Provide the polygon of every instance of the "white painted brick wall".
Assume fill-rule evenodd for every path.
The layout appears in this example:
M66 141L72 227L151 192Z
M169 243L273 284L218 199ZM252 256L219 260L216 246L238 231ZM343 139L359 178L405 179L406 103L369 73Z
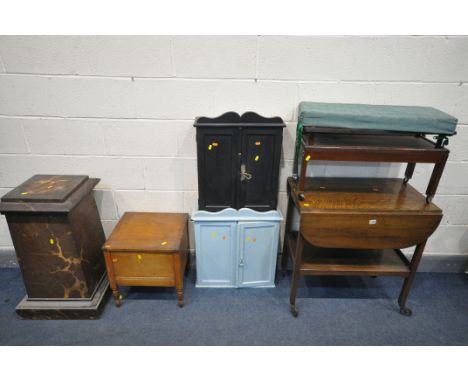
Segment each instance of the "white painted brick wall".
M257 50L257 38L253 36L174 36L173 53L174 73L176 77L197 78L255 78Z
M58 116L58 111L50 89L50 78L26 75L18 75L2 74L0 77L0 115L25 116Z
M192 119L196 116L210 114L213 112L213 88L214 82L210 81L200 80L162 79L163 80L147 79L136 79L134 83L135 87L135 98L137 114L138 118L169 119Z
M135 100L133 82L127 78L108 78L86 77L54 77L49 79L50 85L50 91L57 106L58 116L65 117L86 117L109 118L136 118Z
M106 237L109 237L112 231L115 227L118 222L118 220L102 220L103 229Z
M5 68L9 73L66 74L84 74L88 67L87 58L80 53L80 37L66 36L37 36L33 38L26 36L11 36L7 37L0 37L0 55L4 64Z
M454 138L450 139L450 143L448 147L450 150L450 157L449 157L451 161L468 161L468 125L459 125L457 132L457 134Z
M183 192L177 191L142 191L116 191L116 202L119 215L121 215L126 211L146 211L175 212L182 211L184 201Z
M426 37L342 37L338 36L326 37L286 37L269 36L260 38L258 77L267 79L308 80L327 80L412 81L448 82L468 80L468 68L464 63L468 58L468 40L464 38Z
M9 233L7 224L5 216L1 216L0 219L0 249L7 247L7 248L11 248L14 246L13 245L10 234Z
M9 37L0 37L0 54L8 73L62 74L110 76L170 77L172 73L171 54L171 37L167 36L37 36L33 38L26 36L13 36Z
M118 215L116 205L114 198L114 192L111 190L96 189L94 192L94 197L99 211L100 217L104 220L118 220Z
M12 248L13 246L12 240L8 230L6 219L4 215L0 215L0 250L3 248ZM12 190L12 188L0 188L0 194L3 195ZM0 179L1 181L1 177L0 175Z
M143 163L142 159L138 158L111 157L101 156L97 157L85 156L74 156L24 155L9 155L1 157L0 164L0 170L2 187L15 187L34 174L86 174L93 177L98 177L102 179L98 186L101 188L124 189L145 189Z
M109 155L118 156L140 156L163 157L175 157L179 156L188 157L195 157L196 145L193 134L195 131L192 121L185 121L127 120L100 122L104 132L107 151ZM185 142L188 137L190 142Z
M21 120L17 119L5 118L0 118L0 154L21 154L29 152L26 143L23 129L21 125Z
M227 110L237 110L241 112L246 111L253 110L261 114L270 116L279 115L286 121L293 120L294 111L297 107L296 98L296 84L287 82L254 81L250 80L246 81L216 81L213 86L214 90L214 115L223 114Z
M155 190L165 190L169 191L180 190L197 190L197 164L195 158L149 158L143 160L145 179L145 183L146 189Z
M52 154L75 155L98 155L103 156L107 155L106 146L101 122L97 121L62 119L22 119L21 123L24 129L30 152L34 154Z
M428 243L427 254L468 255L468 84L468 37L410 36L389 37L221 36L0 36L0 191L2 195L35 173L84 174L101 178L95 196L106 234L110 232L125 211L192 211L197 205L196 150L193 120L198 115L215 116L231 109L241 113L251 109L267 116L278 115L288 122L284 134L280 179L279 208L285 214L286 205L285 180L291 174L298 102L309 101L422 105L433 106L456 116L460 122L457 136L450 139L450 157L435 200L444 210L444 221ZM309 174L335 176L400 176L404 168L399 165L377 165L352 163L339 165L320 162L309 168ZM412 184L423 192L429 179L430 165L418 165ZM0 216L0 249L12 247L5 219Z
M110 76L151 77L168 77L172 75L171 50L171 36L83 36L81 39L81 55L88 63L88 70L82 74Z
M0 59L0 72L5 72L5 70L6 72L5 67L2 60L1 61L1 56Z

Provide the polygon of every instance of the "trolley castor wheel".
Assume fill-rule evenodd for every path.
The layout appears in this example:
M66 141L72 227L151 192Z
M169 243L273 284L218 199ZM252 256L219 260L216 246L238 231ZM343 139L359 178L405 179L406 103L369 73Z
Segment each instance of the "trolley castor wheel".
M304 201L305 199L305 197L303 193L299 193L301 194L298 194L298 198L300 201Z
M432 202L433 196L431 195L429 196L427 196L426 199L426 203L428 204Z
M400 314L405 315L403 316L408 316L408 317L412 315L412 313L411 309L410 309L406 307L400 307Z
M405 177L403 181L404 184L409 183L407 182L411 179L409 177Z
M290 310L293 317L297 318L298 316L298 312L295 306L296 305L290 305Z

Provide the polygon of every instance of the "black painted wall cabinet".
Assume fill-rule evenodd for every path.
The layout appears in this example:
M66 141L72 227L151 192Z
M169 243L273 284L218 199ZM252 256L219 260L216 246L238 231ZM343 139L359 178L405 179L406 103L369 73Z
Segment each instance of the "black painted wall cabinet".
M196 118L194 125L197 129L198 184L199 192L199 210L217 211L230 207L237 209L245 207L260 211L276 209L277 203L280 161L284 123L280 117L266 118L252 112L246 112L241 116L234 112L228 112L216 118L200 117Z

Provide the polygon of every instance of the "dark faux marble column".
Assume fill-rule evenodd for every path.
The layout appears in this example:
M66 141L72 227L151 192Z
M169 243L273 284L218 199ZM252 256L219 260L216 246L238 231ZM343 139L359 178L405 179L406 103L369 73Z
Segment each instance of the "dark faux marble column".
M16 310L21 318L43 318L47 319L64 318L90 319L98 317L104 305L108 285L101 248L105 240L104 232L92 192L99 179L91 179L87 176L55 175L36 175L2 197L0 205L0 212L6 215L7 220L27 293L26 297L19 303Z

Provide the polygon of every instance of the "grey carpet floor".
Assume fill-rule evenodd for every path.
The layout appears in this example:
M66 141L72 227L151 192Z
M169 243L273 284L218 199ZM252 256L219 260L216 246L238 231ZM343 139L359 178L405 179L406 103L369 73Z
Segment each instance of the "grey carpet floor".
M18 268L2 268L0 272L0 345L7 345L468 345L468 274L418 273L407 305L413 310L413 317L399 315L396 301L402 282L401 278L381 277L375 279L364 277L308 277L301 280L297 302L299 317L294 319L289 312L288 300L291 274L279 280L276 288L262 289L208 289L194 288L193 275L186 276L185 298L186 306L182 309L177 307L173 288L125 288L122 307L118 308L109 300L100 319L91 321L81 320L61 321L21 320L17 318L14 309L25 293Z

